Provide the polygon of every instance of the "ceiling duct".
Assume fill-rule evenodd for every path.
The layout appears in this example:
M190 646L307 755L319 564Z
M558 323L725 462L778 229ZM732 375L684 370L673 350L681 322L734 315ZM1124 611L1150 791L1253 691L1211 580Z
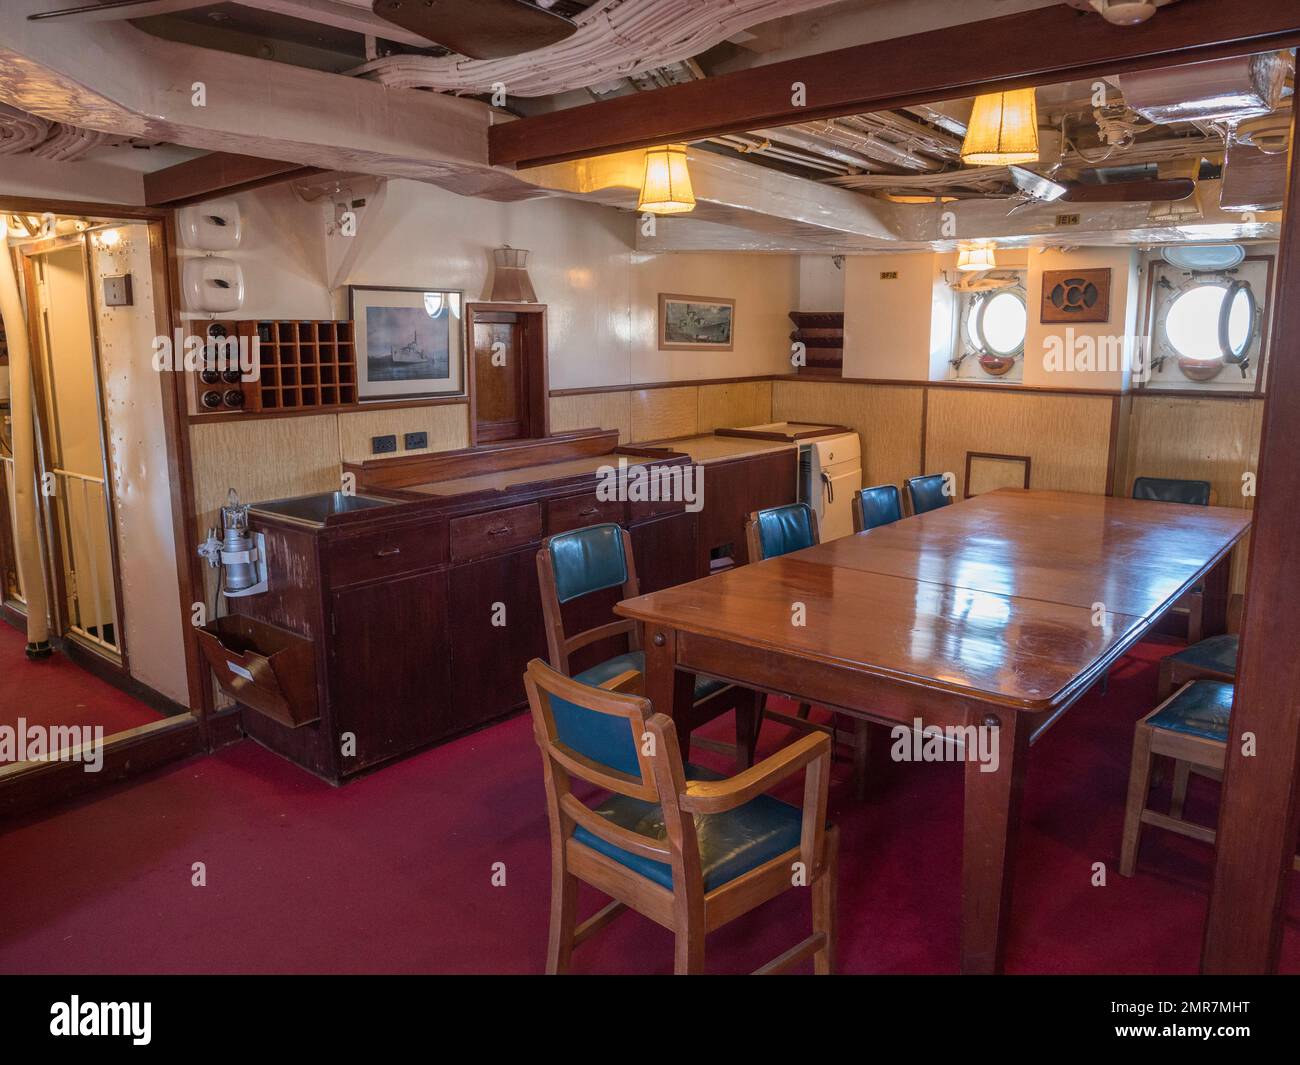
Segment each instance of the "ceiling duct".
M43 119L7 105L0 104L0 154L15 154L29 151L42 143L49 134L50 124Z
M1165 124L1182 121L1240 120L1267 114L1277 107L1284 86L1289 64L1280 53L1266 53L1172 67L1121 74L1120 81L1126 105L1148 121Z

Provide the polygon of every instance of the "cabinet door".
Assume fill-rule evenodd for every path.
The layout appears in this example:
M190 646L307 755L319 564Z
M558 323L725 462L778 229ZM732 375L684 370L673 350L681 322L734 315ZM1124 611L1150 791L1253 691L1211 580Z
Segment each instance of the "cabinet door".
M534 657L546 658L546 646L535 561L536 546L452 568L450 582L453 625L452 677L454 694L453 716L458 729L468 728L519 709L527 703L522 677L528 661Z
M331 603L334 629L335 718L338 743L346 732L355 734L356 756L340 760L344 776L454 732L451 709L446 571L421 573L334 592Z
M701 572L697 547L698 514L685 512L657 519L631 528L631 534L640 590L644 594L670 587L707 575L707 568Z

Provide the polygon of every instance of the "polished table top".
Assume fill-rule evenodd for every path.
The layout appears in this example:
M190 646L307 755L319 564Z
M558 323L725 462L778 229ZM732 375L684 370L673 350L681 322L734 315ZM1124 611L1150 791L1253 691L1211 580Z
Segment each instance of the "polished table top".
M887 526L623 602L617 610L625 616L813 660L1027 710L1049 711L1077 695L1079 677L1132 641L1211 564L1226 554L1250 527L1249 511L1046 491L1003 489ZM803 603L804 625L793 624L795 604Z

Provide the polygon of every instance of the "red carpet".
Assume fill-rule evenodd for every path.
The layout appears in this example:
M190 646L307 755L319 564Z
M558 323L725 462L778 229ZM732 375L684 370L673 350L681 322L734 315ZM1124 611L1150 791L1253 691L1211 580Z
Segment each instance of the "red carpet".
M526 718L520 717L334 790L250 742L169 768L70 808L12 827L0 841L0 972L540 972L544 962L550 862L539 761ZM1157 659L1169 648L1146 644L1112 674L1109 695L1089 694L1031 753L1008 962L1011 973L1192 973L1197 965L1212 849L1192 841L1148 828L1136 877L1128 881L1116 872L1133 722L1151 706ZM841 971L849 973L955 972L959 894L961 766L880 762L867 803L852 801L847 761L837 764L831 813L842 829ZM717 974L751 970L807 933L808 899L794 891L709 937L708 968ZM629 913L576 951L576 969L590 974L671 972L670 934ZM1300 972L1300 891L1292 891L1282 969ZM1213 813L1217 786L1194 777L1187 813L1207 819ZM780 726L766 726L763 747L769 751L785 739ZM194 862L205 863L207 887L190 886ZM1107 886L1092 887L1094 861L1107 864ZM505 862L506 886L490 884L495 862ZM583 912L595 910L601 899L588 892Z
M7 623L0 623L0 725L15 726L20 716L31 726L49 727L58 725L103 726L105 736L159 720L160 714L145 704L106 683L79 667L57 652L44 661L32 662L25 657L26 636Z

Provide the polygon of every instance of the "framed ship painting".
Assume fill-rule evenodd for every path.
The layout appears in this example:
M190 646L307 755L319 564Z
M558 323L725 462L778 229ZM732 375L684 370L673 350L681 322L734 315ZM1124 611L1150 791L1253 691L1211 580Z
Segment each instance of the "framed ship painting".
M698 297L660 293L659 298L659 350L703 350L732 351L734 342L733 334L735 307L735 299Z
M349 313L354 324L359 400L460 396L466 393L462 318L463 294L461 290L349 286Z

